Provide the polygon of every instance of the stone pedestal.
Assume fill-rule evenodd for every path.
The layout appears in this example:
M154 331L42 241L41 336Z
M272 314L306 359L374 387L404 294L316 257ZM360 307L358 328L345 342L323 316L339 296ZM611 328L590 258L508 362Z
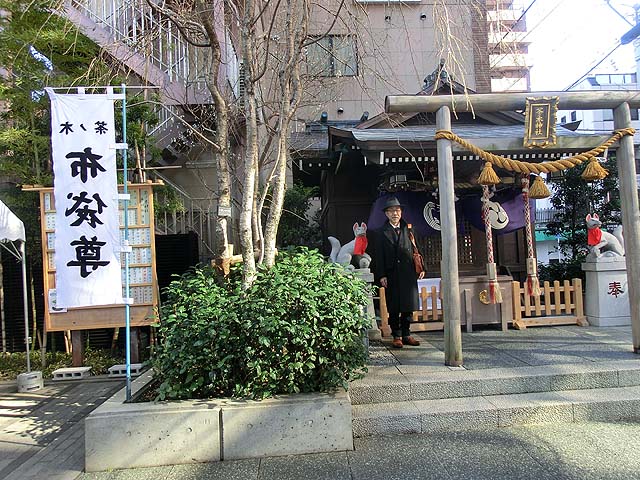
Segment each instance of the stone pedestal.
M22 373L17 376L17 384L19 393L27 393L38 390L43 388L43 380L41 371L34 371L27 373Z
M364 314L371 319L371 324L368 333L368 339L378 341L382 339L380 330L377 324L372 294L370 294ZM354 269L357 276L371 285L372 285L375 277L368 267L361 269Z
M617 256L615 257L601 257L593 261L588 261L582 264L582 270L586 272L585 299L585 314L590 325L597 326L615 326L630 325L630 310L628 292L628 285L625 258Z

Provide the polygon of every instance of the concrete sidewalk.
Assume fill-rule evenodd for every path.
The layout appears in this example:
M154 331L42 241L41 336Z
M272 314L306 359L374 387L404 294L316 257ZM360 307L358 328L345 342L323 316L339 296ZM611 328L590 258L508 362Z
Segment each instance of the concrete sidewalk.
M349 452L222 462L211 464L125 470L95 474L81 474L84 464L83 418L124 384L122 380L111 380L105 377L93 377L85 381L54 383L48 382L44 389L30 394L16 394L15 382L0 384L0 479L19 480L40 478L72 480L79 476L83 479L204 479L208 478L241 479L307 479L376 478L509 479L640 479L640 425L633 423L605 423L533 425L394 437L355 438L355 451ZM443 332L420 333L424 345L400 350L390 350L388 340L371 346L371 370L385 366L394 370L398 376L434 374L458 379L461 373L504 368L524 371L533 367L572 365L597 366L619 361L640 364L640 356L632 353L630 327L599 328L571 326L502 331L486 329L463 334L464 368L449 368L444 365Z
M462 335L463 369L474 370L497 368L511 368L548 365L581 364L594 364L619 360L640 360L640 355L633 353L632 344L631 327L605 327L554 326L556 327L533 327L523 330L510 329L505 332L495 329L476 330ZM444 335L442 331L424 332L414 336L424 341L419 347L406 347L402 349L390 349L390 339L385 338L382 343L372 344L370 365L396 365L402 371L418 370L422 372L435 371L461 370L444 366Z
M15 382L0 383L0 479L9 480L43 479L74 480L84 468L84 437L83 420L90 412L112 395L123 385L123 381L115 381L106 377L93 377L92 379L79 382L48 382L43 389L30 393L18 393Z
M79 480L301 480L411 480L415 479L458 480L631 480L640 478L640 425L632 423L600 424L577 424L546 425L512 428L450 432L428 435L415 435L362 439L356 439L354 452L345 452L220 462L216 463L133 469L80 475Z

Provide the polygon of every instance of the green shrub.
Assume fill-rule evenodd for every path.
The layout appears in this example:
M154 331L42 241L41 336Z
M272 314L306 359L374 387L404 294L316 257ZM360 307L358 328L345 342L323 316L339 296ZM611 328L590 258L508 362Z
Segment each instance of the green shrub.
M362 375L368 352L363 342L363 333L369 323L360 310L367 300L369 286L338 265L327 263L317 251L300 248L296 251L281 252L272 268L259 267L256 281L248 291L242 291L239 267L233 270L224 285L219 285L212 270L208 267L198 268L184 275L167 288L168 299L162 307L159 328L159 341L151 361L161 384L158 391L158 399L233 397L266 398L277 394L330 391L340 387L347 388L349 381Z
M561 262L555 263L550 263L549 265L539 264L538 267L538 276L541 282L548 281L552 283L554 281L572 280L574 278L581 278L585 282L585 274L581 267L582 262L584 262L584 254L578 258L574 259L567 259Z

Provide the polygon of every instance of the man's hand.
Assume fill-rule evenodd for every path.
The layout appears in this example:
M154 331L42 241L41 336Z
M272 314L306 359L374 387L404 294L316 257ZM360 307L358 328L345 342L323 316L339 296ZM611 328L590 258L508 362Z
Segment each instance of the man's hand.
M419 273L418 278L419 279L423 279L425 276L425 272L423 271Z
M387 277L384 277L380 278L380 285L385 288L387 288Z

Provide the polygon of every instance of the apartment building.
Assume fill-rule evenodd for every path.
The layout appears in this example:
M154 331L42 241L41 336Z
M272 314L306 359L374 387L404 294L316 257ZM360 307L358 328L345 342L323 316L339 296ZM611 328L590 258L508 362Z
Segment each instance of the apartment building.
M526 65L526 42L521 38L526 29L522 7L519 2L492 0L450 0L443 2L428 0L347 0L343 2L330 0L317 6L310 16L311 29L319 39L307 47L305 68L306 88L293 128L292 147L295 155L327 156L327 125L354 125L383 111L385 95L421 92L428 84L428 76L443 70L459 85L476 92L527 89L528 69ZM193 126L210 107L212 101L205 87L209 51L187 43L175 26L149 7L147 0L67 0L64 14L87 35L125 66L141 84L156 86L162 95L162 105L158 112L162 122L152 132L162 150L163 167L181 167L154 171L154 175L173 185L182 197L187 211L159 223L168 233L195 229L209 251L212 236L210 216L217 208L214 198L216 174L211 154L188 126ZM225 2L215 1L212 5L219 20L215 26L221 45L223 62L219 80L232 98L241 98L243 91L243 70L235 45L239 45L238 26L233 14L224 16ZM318 185L320 170L308 175L293 167L291 177ZM265 104L273 93L262 91ZM216 128L213 122L203 128Z
M528 56L528 48L526 14L524 2L509 0L486 0L489 64L492 92L524 92L530 90L530 66Z

